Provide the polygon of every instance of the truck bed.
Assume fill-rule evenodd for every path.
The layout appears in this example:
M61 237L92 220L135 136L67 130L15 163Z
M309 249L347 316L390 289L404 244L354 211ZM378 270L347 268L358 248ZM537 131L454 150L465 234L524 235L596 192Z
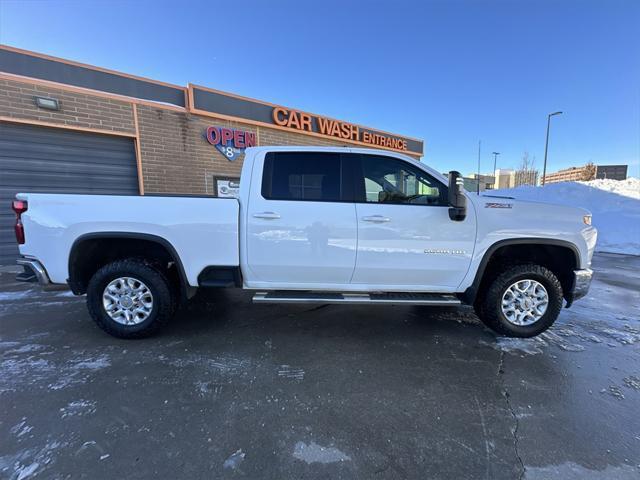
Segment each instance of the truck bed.
M21 216L26 232L26 243L20 246L20 253L38 258L46 267L52 283L65 283L68 277L68 261L71 248L78 239L86 235L94 235L107 232L157 236L167 241L179 255L189 284L196 287L198 274L207 266L239 266L239 202L235 199L183 196L130 196L96 195L44 194L19 193L16 198L28 201L28 210Z

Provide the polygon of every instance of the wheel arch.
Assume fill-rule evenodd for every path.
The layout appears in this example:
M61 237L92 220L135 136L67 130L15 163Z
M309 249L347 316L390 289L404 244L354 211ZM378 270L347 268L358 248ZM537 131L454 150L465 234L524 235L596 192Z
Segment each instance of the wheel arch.
M571 273L581 265L580 251L576 245L566 240L530 237L526 238L508 239L497 241L486 250L476 272L473 282L461 296L463 301L468 304L474 304L483 287L483 283L488 280L487 274L491 272L491 267L496 265L498 261L510 258L510 253L519 252L513 258L517 261L527 261L527 254L533 253L528 261L537 262L553 271L558 277L563 287L563 292L566 299L573 280ZM540 261L540 256L546 254L557 255L561 252L566 253L571 252L570 256L566 257L558 263L545 261Z
M180 258L174 246L165 238L151 234L132 232L111 231L90 233L79 236L73 243L69 252L68 261L68 283L72 291L76 294L85 294L90 277L99 268L110 261L125 258L132 255L155 260L165 260L174 264L176 268L177 279L181 297L186 298L188 286L187 276ZM95 250L107 242L112 248L96 254ZM87 255L91 260L87 260Z

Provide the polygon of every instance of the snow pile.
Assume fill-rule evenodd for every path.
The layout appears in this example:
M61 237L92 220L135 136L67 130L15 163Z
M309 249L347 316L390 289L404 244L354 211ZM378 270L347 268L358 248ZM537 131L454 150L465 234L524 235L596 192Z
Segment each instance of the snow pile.
M624 180L598 179L589 181L579 182L578 183L591 187L610 192L616 194L629 197L640 200L640 179L636 178L628 178Z
M543 187L522 186L512 189L493 190L491 194L512 196L517 199L579 207L589 210L593 215L593 224L598 230L598 239L596 251L640 255L640 180L636 178L629 178L622 181L606 179L601 179L583 182L567 182L548 184Z

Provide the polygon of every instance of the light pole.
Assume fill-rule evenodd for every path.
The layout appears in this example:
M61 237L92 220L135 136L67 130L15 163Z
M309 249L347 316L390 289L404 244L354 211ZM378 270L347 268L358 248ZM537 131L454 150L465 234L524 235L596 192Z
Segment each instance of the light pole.
M480 175L481 155L481 140L479 140L478 145L478 162L477 181L477 195L479 195L480 191Z
M559 111L548 114L548 118L546 136L545 150L544 159L543 173L542 182L542 186L546 185L545 184L546 176L547 158L549 138L550 122L551 117L557 115L564 113L562 111Z
M491 153L494 155L494 167L493 171L494 181L494 187L492 188L496 189L497 184L496 179L497 181L496 174L497 160L497 156L500 155L500 152L495 152L495 151Z

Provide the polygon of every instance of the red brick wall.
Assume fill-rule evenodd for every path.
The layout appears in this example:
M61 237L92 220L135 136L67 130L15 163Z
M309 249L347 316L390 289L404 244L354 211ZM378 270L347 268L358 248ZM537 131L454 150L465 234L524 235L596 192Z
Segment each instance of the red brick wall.
M226 121L210 121L194 115L141 105L137 107L144 186L147 193L171 193L214 194L213 176L239 177L242 164L241 158L231 163L214 147L207 142L203 135L209 125L215 125L248 130L256 132L255 128Z

